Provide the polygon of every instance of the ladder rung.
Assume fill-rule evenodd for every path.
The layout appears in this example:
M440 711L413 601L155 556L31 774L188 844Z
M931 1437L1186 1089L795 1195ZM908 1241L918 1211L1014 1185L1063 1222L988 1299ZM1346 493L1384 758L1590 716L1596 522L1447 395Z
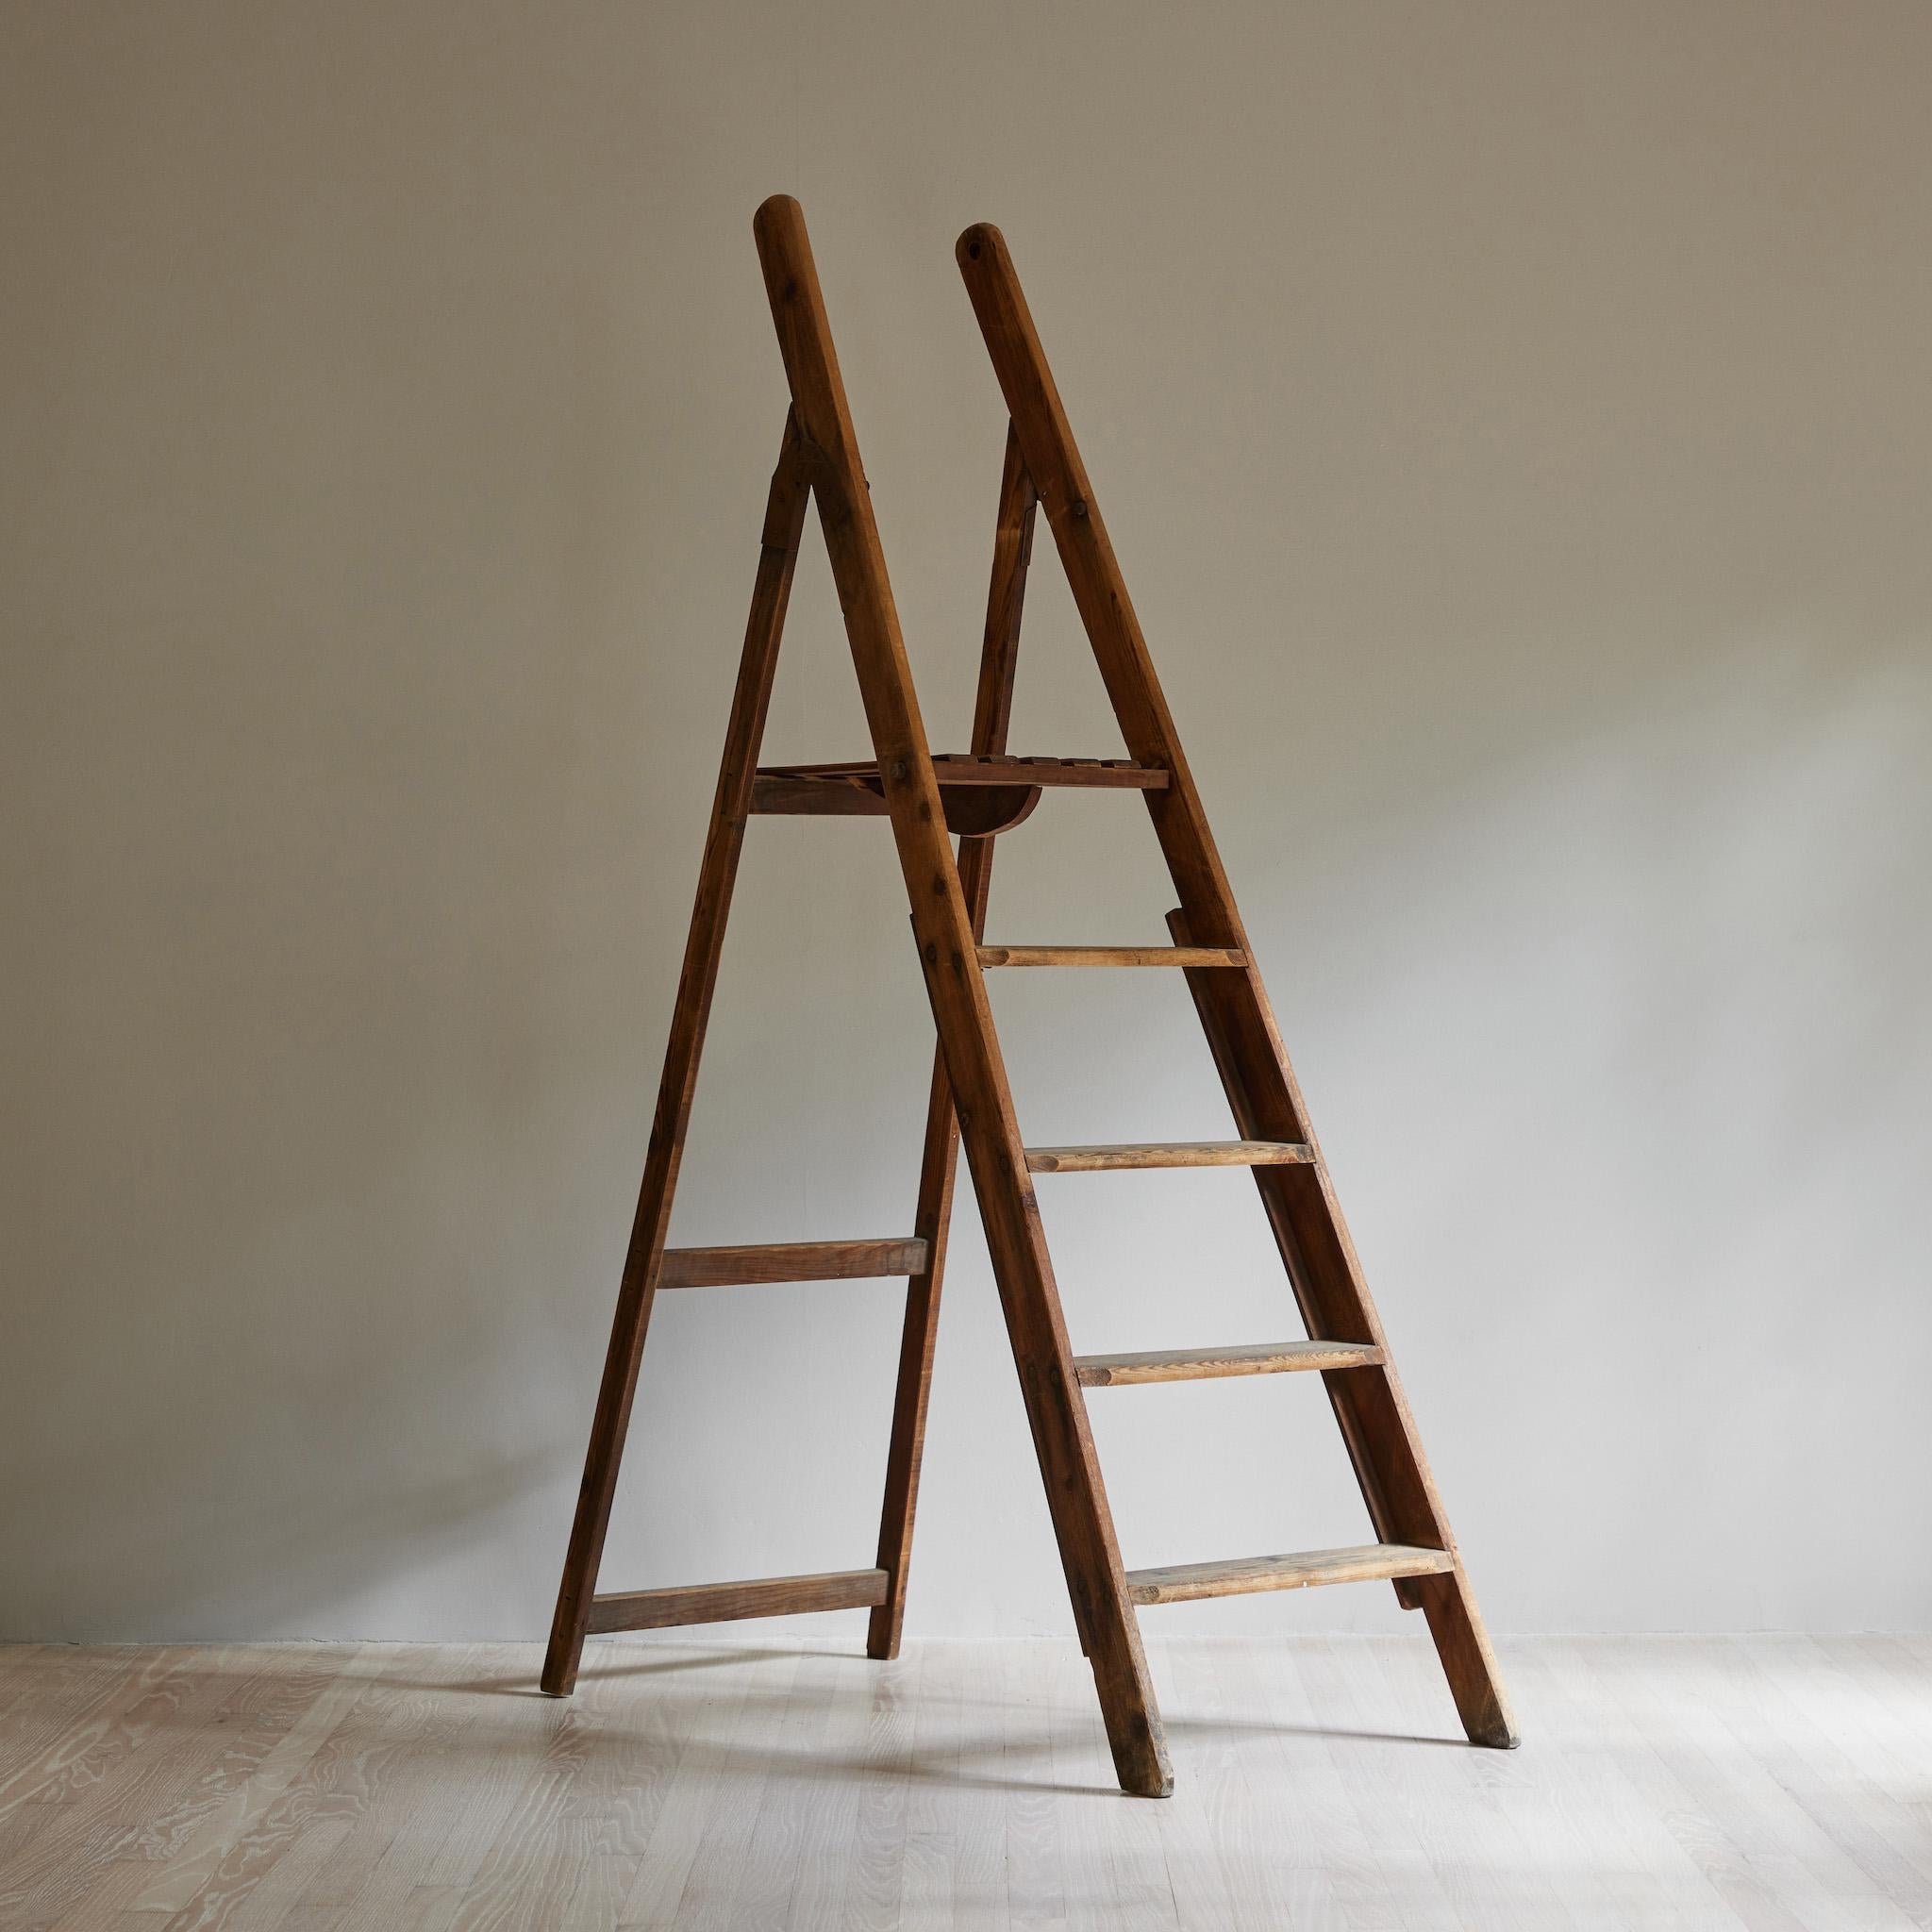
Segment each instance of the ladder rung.
M1125 1573L1128 1593L1135 1605L1149 1606L1234 1594L1290 1590L1335 1583L1399 1578L1443 1573L1454 1569L1454 1558L1444 1550L1391 1544L1371 1545L1138 1570Z
M1108 1145L1037 1147L1025 1149L1028 1171L1042 1174L1148 1169L1309 1164L1315 1159L1312 1148L1304 1143L1249 1141L1178 1143L1126 1143Z
M886 1601L889 1574L883 1568L840 1573L825 1573L593 1596L586 1628L592 1634L877 1606Z
M915 1275L925 1270L929 1244L917 1238L665 1249L657 1286L662 1289Z
M1301 1340L1281 1342L1079 1357L1074 1360L1078 1382L1084 1387L1107 1387L1372 1366L1384 1361L1384 1352L1374 1343Z
M1105 967L1241 968L1247 961L1240 949L1191 946L980 945L977 950L981 967Z

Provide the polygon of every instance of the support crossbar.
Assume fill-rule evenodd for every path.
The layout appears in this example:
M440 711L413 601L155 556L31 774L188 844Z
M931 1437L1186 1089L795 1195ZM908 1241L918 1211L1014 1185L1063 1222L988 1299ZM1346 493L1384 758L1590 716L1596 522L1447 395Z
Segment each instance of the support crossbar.
M885 1570L872 1569L840 1573L824 1573L594 1596L591 1602L588 1631L594 1634L870 1607L885 1602L888 1579Z
M668 1289L859 1278L908 1277L920 1274L927 1264L929 1245L924 1240L910 1238L665 1249L657 1287Z

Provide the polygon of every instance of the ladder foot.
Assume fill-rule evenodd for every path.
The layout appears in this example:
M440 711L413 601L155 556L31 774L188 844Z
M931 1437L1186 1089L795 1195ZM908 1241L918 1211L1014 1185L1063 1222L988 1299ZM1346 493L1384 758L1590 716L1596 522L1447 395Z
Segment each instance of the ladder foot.
M1465 1729L1470 1742L1477 1747L1499 1750L1514 1750L1520 1747L1522 1740L1506 1712L1500 1709L1492 1709L1474 1722L1465 1721Z
M874 1608L869 1619L865 1655L874 1661L892 1661L900 1657L902 1641L902 1624L890 1599Z
M1164 1752L1157 1752L1151 1756L1137 1754L1130 1762L1118 1754L1114 1759L1121 1790L1127 1796L1159 1799L1172 1797L1174 1787L1174 1776Z

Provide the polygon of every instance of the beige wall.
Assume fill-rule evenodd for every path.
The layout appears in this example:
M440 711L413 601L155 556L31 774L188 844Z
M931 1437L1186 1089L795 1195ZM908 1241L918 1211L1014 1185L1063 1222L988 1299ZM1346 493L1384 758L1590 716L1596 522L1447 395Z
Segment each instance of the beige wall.
M1031 292L1491 1617L1502 1627L1925 1626L1932 1602L1925 1515L1932 810L1931 13L1915 5L1031 7L46 5L9 8L0 55L0 614L5 648L0 1633L25 1637L537 1634L546 1620L648 1118L784 393L748 228L758 200L782 188L806 203L934 741L963 739L1003 425L950 246L969 219L1002 223ZM753 827L674 1238L690 1241L900 1232L908 1223L930 1035L883 828L801 821ZM630 1586L869 1561L899 1312L888 1285L677 1296L656 1327L607 1579ZM1279 1382L1099 1395L1093 1407L1130 1562L1356 1541L1361 1522L1316 1389ZM981 1241L966 1215L941 1336L914 1634L1068 1626ZM1076 1342L1089 1350L1291 1333L1246 1182L1212 1174L1042 1184ZM1040 977L996 990L1029 1139L1225 1132L1180 989ZM1004 850L991 931L1025 940L1158 940L1168 895L1136 811L1055 799ZM814 531L768 741L780 758L857 755L863 731ZM1055 568L1033 597L1016 746L1078 755L1118 749ZM1386 1591L1174 1609L1163 1629L1384 1624Z

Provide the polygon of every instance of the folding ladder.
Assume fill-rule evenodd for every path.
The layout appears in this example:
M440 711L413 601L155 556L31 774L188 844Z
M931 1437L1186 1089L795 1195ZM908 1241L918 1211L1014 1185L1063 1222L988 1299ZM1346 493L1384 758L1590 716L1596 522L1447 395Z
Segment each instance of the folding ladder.
M1165 1796L1173 1782L1134 1610L1142 1605L1343 1581L1390 1579L1405 1607L1423 1609L1468 1738L1499 1748L1518 1741L1491 1651L1086 472L999 230L977 225L961 235L956 254L1010 415L971 751L935 756L927 746L802 212L782 195L762 205L753 225L792 401L768 500L754 595L637 1210L541 1680L552 1695L572 1690L586 1634L869 1606L868 1655L891 1657L900 1644L920 1462L958 1145L963 1137L1081 1643L1091 1666L1120 1782L1129 1793ZM668 1250L665 1239L746 818L758 813L870 814L891 821L938 1036L913 1232L906 1238ZM908 1285L877 1561L867 1570L593 1595L650 1311L659 1289L903 1275ZM1321 1374L1377 1541L1358 1547L1132 1571L1123 1568L1086 1411L1086 1388L1296 1371ZM1079 1357L1072 1351L1035 1194L1034 1175L1207 1165L1250 1168L1307 1338L1242 1346ZM1173 968L1185 977L1241 1139L1206 1143L1030 1147L1022 1141L984 978L991 969ZM983 937L995 835L1026 818L1045 790L1073 787L1126 791L1144 802L1180 903L1168 916L1171 947L986 944ZM757 761L808 495L816 499L873 741L872 761L759 769ZM1025 579L1037 512L1043 509L1130 757L1126 759L1014 758L1006 750Z

